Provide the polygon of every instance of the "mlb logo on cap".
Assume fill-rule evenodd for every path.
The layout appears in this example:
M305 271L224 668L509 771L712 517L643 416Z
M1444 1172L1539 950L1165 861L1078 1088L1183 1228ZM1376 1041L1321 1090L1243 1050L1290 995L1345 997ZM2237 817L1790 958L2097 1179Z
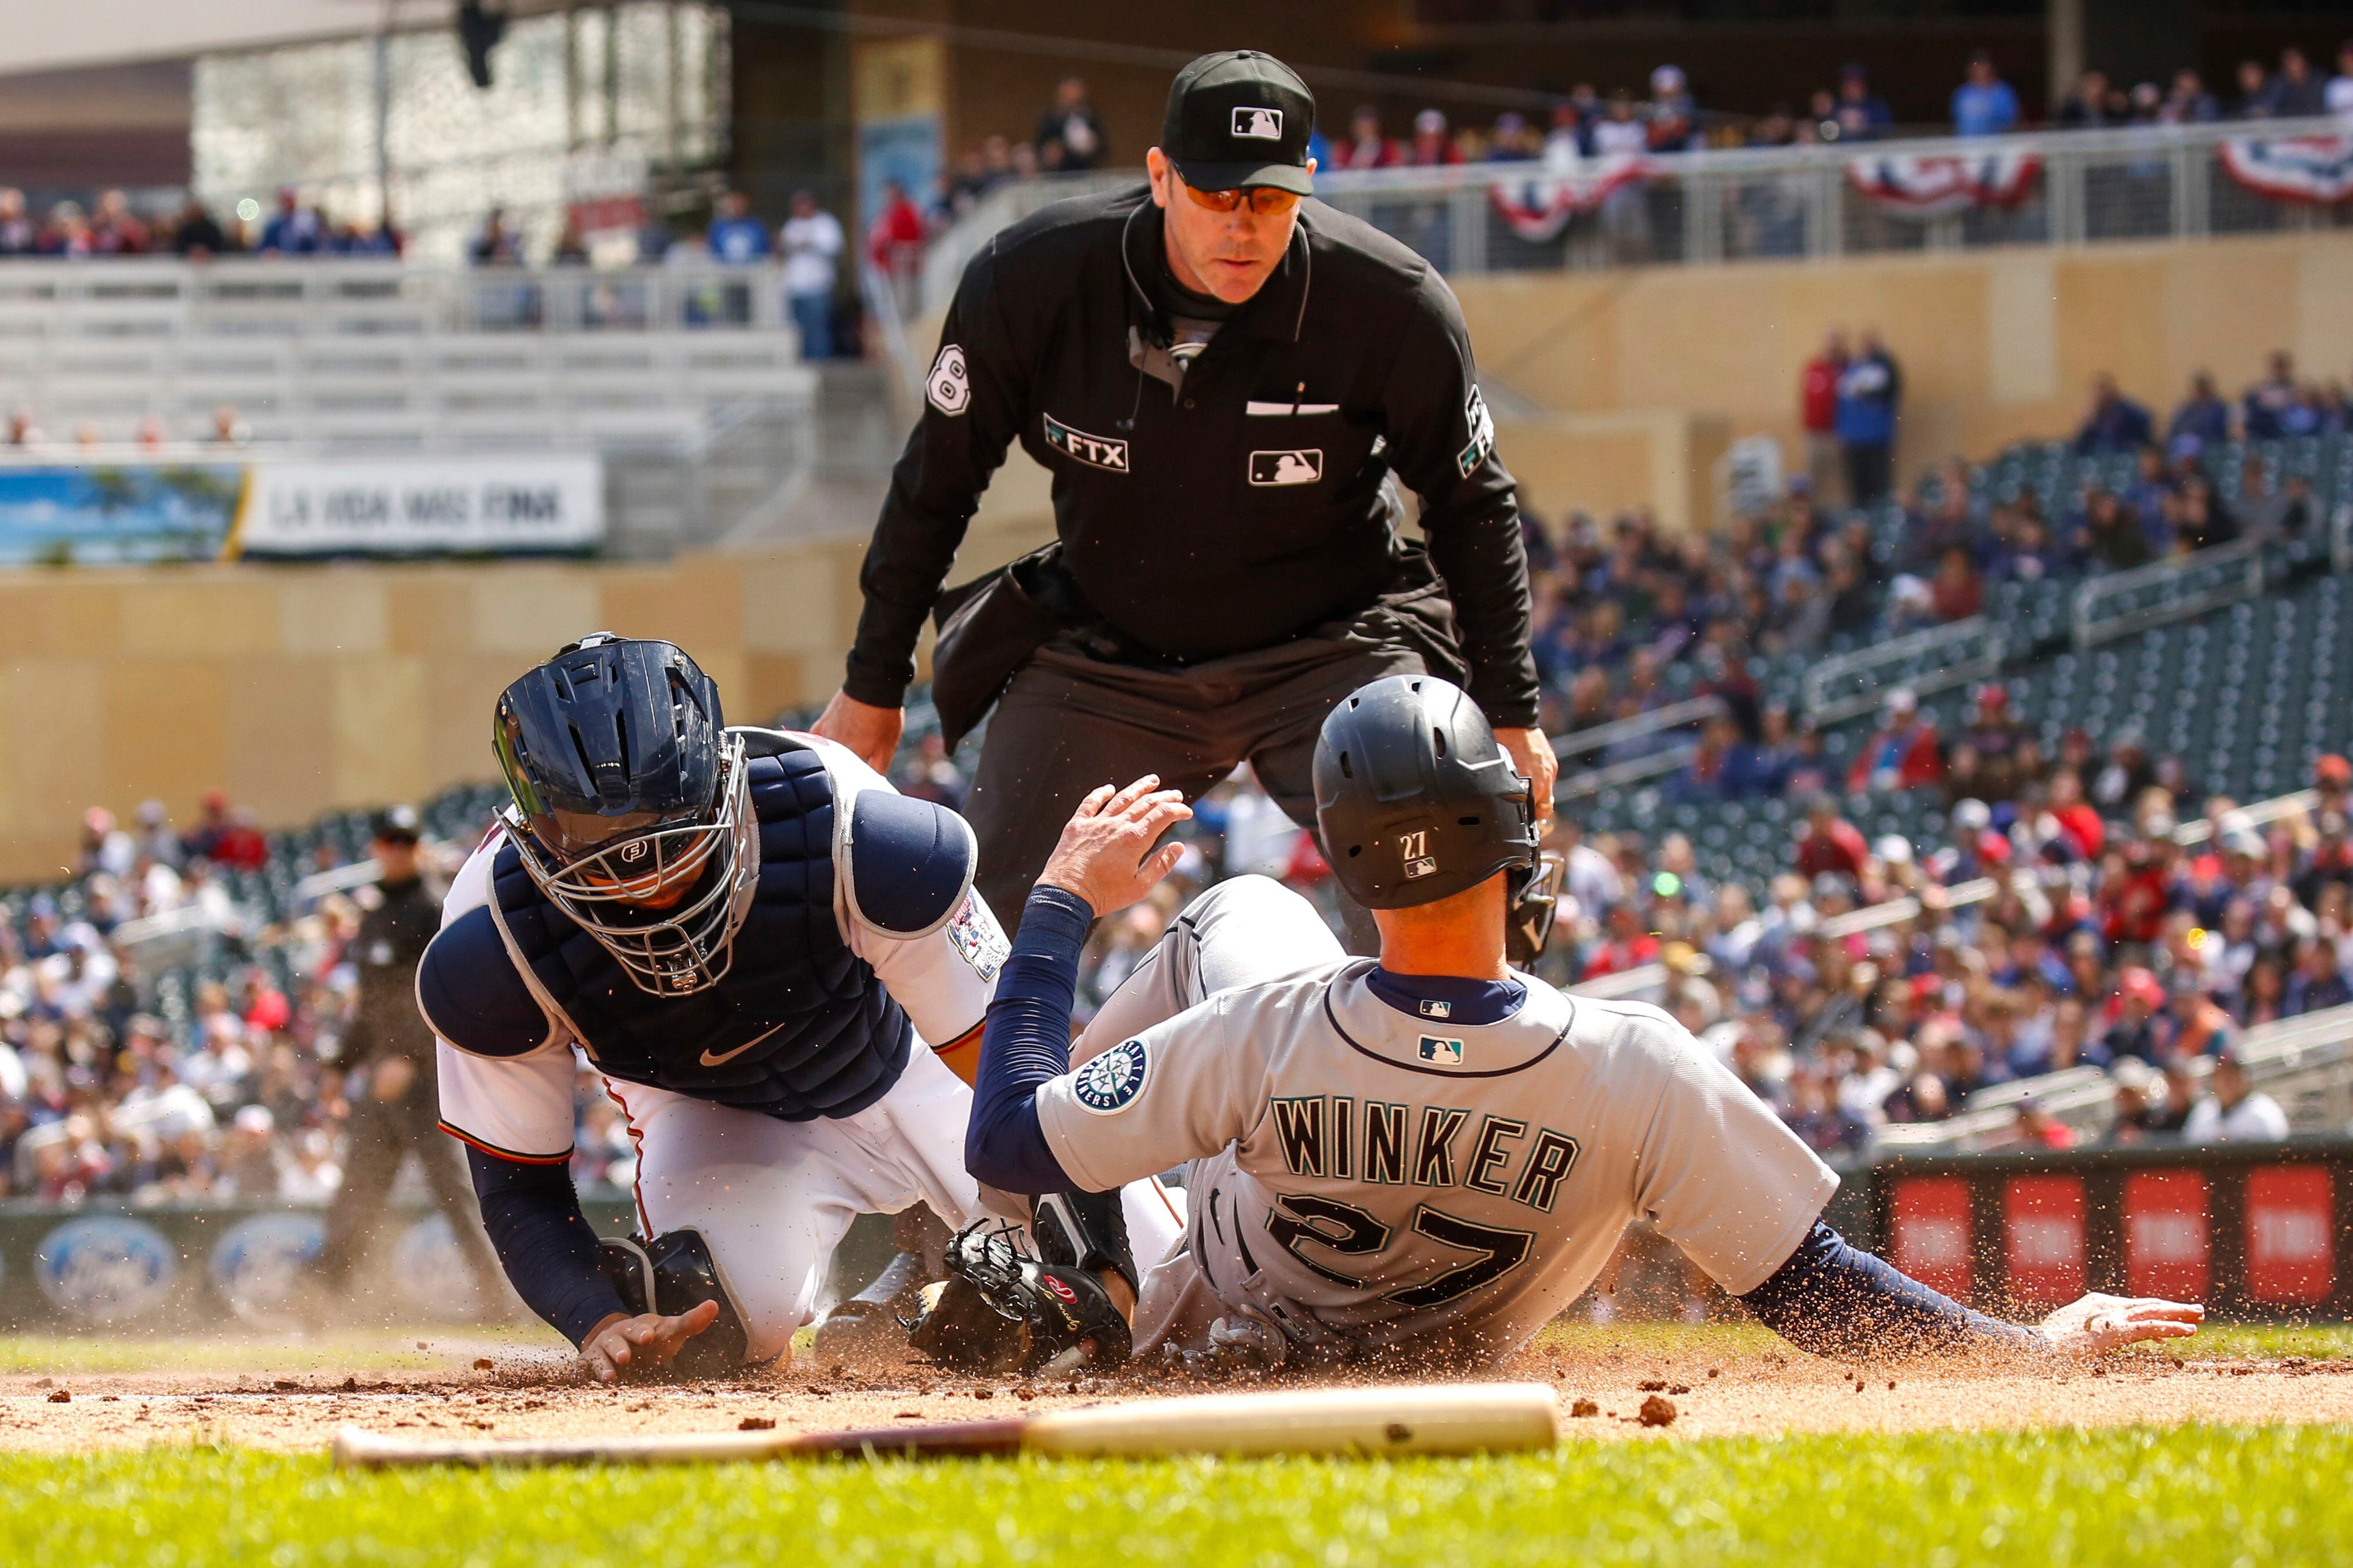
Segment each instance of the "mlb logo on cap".
M1260 107L1238 106L1233 109L1230 132L1235 138L1276 141L1282 140L1283 116L1280 110Z

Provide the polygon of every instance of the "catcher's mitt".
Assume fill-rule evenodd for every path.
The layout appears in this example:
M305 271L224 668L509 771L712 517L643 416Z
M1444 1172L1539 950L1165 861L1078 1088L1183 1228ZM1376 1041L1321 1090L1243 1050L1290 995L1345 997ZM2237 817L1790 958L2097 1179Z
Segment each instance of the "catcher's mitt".
M1018 1227L982 1220L958 1233L947 1252L948 1280L926 1293L925 1307L911 1328L910 1345L944 1365L970 1371L1063 1373L1087 1367L1108 1368L1125 1363L1133 1352L1132 1330L1099 1279L1082 1268L1041 1262L1022 1248Z

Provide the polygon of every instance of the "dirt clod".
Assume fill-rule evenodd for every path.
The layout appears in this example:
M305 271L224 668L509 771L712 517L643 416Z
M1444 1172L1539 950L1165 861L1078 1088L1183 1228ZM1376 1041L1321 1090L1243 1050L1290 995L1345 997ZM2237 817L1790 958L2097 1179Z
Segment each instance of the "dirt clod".
M64 1404L70 1403L72 1396L69 1390L59 1388L47 1396L47 1402L53 1404Z
M1573 1401L1568 1414L1574 1418L1585 1418L1598 1415L1600 1412L1598 1403L1590 1399L1579 1398Z
M1677 1407L1670 1399L1654 1394L1644 1400L1639 1414L1640 1422L1646 1426L1664 1426L1672 1425L1678 1415Z
M1662 1393L1666 1391L1669 1385L1666 1381L1660 1379L1640 1381L1636 1385L1639 1392L1652 1393Z
M738 1424L738 1431L763 1431L773 1430L776 1424L773 1418L758 1416L745 1416Z
M480 1371L492 1371L495 1363L490 1357L476 1358L472 1363L474 1370Z

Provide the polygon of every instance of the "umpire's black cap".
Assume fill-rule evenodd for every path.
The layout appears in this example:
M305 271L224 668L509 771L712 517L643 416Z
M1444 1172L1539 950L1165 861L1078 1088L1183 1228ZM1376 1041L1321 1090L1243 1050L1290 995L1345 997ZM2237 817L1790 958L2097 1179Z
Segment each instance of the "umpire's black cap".
M1167 100L1161 145L1187 185L1207 192L1265 186L1305 195L1312 193L1308 149L1314 116L1314 99L1298 75L1273 57L1253 50L1231 50L1200 56L1177 73Z
M373 837L376 842L417 844L422 837L421 818L413 806L404 804L391 806L378 813L373 822Z

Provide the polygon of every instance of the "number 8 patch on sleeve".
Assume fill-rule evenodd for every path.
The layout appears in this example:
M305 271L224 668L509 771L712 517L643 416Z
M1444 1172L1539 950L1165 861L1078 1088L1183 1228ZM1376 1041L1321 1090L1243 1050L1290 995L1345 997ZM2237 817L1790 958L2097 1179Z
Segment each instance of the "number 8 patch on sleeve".
M942 347L926 381L926 395L929 402L943 414L952 417L962 416L968 408L971 395L968 373L964 352L958 344L947 343Z

